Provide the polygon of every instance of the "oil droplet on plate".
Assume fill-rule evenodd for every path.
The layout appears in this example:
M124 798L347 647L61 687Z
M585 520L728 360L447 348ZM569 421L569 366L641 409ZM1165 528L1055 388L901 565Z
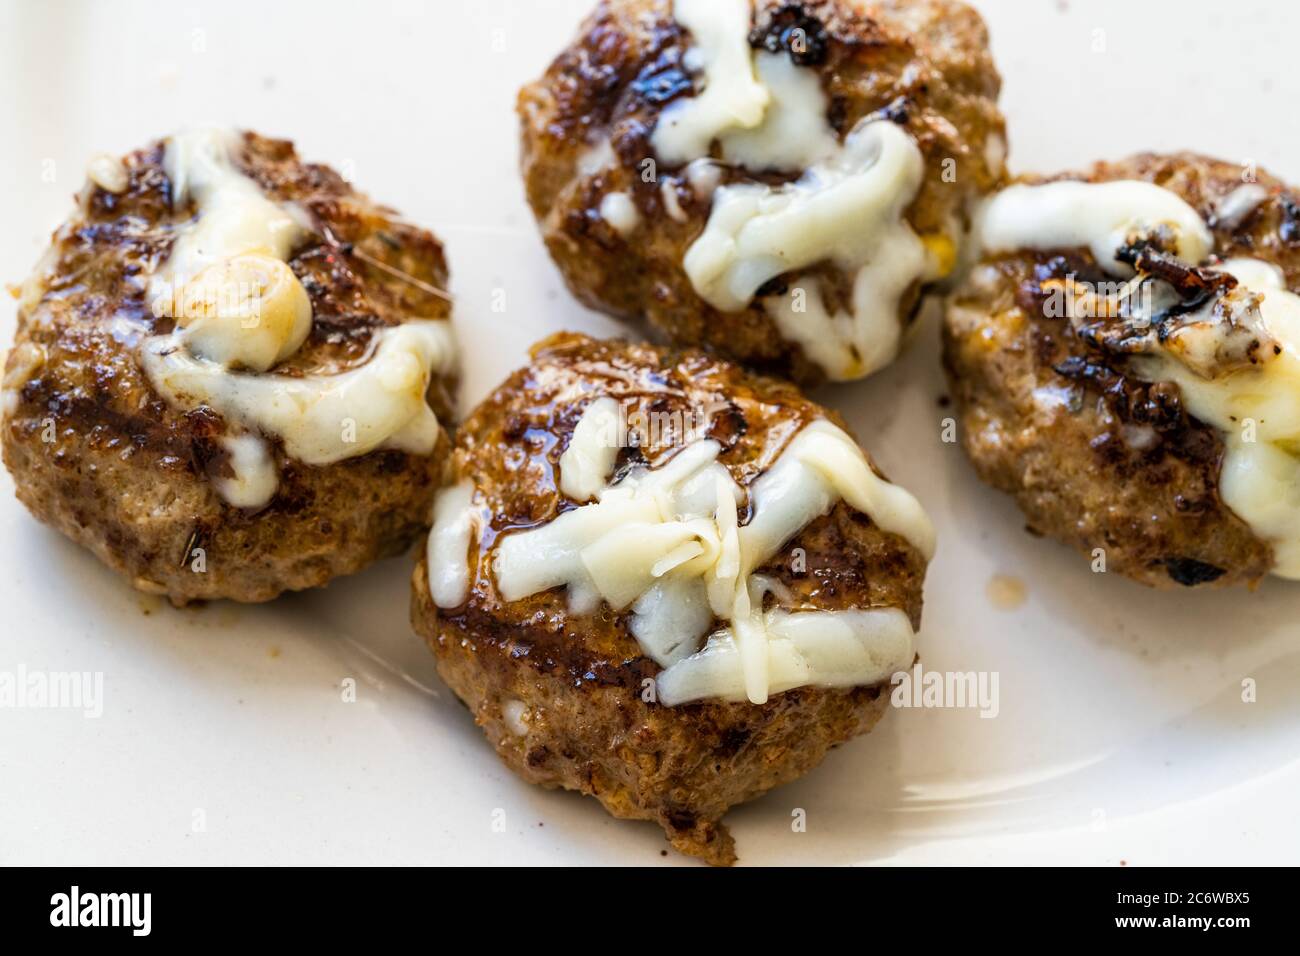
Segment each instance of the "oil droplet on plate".
M1027 590L1025 585L1020 579L1013 576L1002 574L995 574L990 578L986 590L989 600L997 610L1008 611L1013 610L1024 604L1027 596Z

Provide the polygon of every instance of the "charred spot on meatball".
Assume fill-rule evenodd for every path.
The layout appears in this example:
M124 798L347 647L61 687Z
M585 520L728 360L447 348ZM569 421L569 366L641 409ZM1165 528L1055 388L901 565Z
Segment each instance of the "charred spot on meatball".
M827 60L830 37L823 21L808 13L803 3L787 3L769 14L764 22L750 33L749 42L754 47L763 49L770 53L787 52L794 63L801 66L819 66Z
M1165 559L1163 563L1168 573L1169 577L1177 583L1186 587L1191 587L1216 581L1226 573L1224 569L1196 559L1176 557Z

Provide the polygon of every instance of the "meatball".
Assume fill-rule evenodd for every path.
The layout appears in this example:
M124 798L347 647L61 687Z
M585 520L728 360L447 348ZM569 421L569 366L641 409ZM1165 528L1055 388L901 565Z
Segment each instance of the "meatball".
M18 330L4 370L3 453L21 501L34 515L90 550L142 591L168 596L176 605L201 599L269 600L284 591L312 587L406 549L424 528L451 444L437 422L449 418L454 367L444 253L437 239L356 191L332 169L300 161L289 142L235 131L201 130L160 140L126 156L96 158L72 218L58 229L35 272L19 292Z
M806 399L794 386L751 374L706 354L559 334L533 347L532 364L512 375L471 414L456 434L452 484L439 493L427 553L413 575L412 621L435 655L439 673L463 701L506 763L529 782L594 795L613 816L657 821L674 847L717 865L735 861L734 842L720 821L728 808L812 770L832 747L870 729L886 710L890 675L911 667L933 530L914 498L882 478L829 412Z
M545 74L519 94L525 191L548 248L574 295L591 307L628 319L644 318L675 345L705 347L733 360L805 383L862 378L893 360L924 292L953 272L969 222L969 207L1004 176L1005 130L996 102L1000 87L984 24L973 10L954 0L886 0L882 2L738 0L603 0Z
M1186 153L1168 156L1145 154L1050 179L1028 178L991 200L976 230L985 241L983 257L947 304L943 358L956 402L962 445L982 480L1015 496L1032 532L1061 540L1090 555L1094 571L1111 571L1156 588L1253 584L1270 571L1300 576L1300 511L1286 481L1300 481L1299 341L1285 337L1300 300L1286 290L1300 284L1300 209L1289 187L1262 171ZM1008 225L1020 216L1037 219L1034 244Z

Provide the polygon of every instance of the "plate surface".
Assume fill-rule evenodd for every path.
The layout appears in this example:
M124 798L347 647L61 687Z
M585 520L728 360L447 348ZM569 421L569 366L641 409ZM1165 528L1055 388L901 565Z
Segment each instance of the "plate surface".
M944 443L936 324L929 318L900 364L868 382L824 390L819 397L842 411L885 470L921 498L941 532L940 550L929 574L920 649L926 669L997 673L997 716L971 709L897 709L871 735L841 748L810 776L730 814L742 863L1294 863L1300 843L1300 585L1269 579L1257 592L1156 594L1090 567L1063 547L1028 536L1012 502L978 484L956 445ZM136 594L17 505L7 473L0 477L0 670L102 672L102 716L57 709L0 709L0 861L14 863L677 863L655 826L610 820L592 800L530 788L504 770L407 627L408 558L395 559L326 589L254 608L222 604L182 612ZM466 374L462 398L467 408L524 358L528 343L554 330L621 331L568 297L536 234L517 178L514 92L564 45L592 0L273 4L263 2L22 4L0 6L0 191L4 204L0 276L19 282L63 217L93 152L127 150L176 127L219 122L295 139L303 157L333 164L370 193L435 231L447 244ZM1054 170L1140 150L1197 149L1300 180L1300 126L1286 119L1300 96L1300 73L1290 68L1300 8L1262 1L1005 3L977 3L989 21L1003 78L1014 170ZM12 338L13 308L4 309L0 337Z

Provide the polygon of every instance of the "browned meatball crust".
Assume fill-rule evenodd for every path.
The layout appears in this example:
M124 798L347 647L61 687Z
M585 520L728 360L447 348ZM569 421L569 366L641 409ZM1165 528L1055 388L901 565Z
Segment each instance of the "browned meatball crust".
M643 163L656 154L649 140L664 107L693 91L682 60L691 38L673 19L671 0L603 0L540 80L522 89L517 103L523 129L522 166L527 195L548 248L574 295L587 305L623 318L645 318L674 344L705 347L758 368L806 382L820 381L825 373L795 344L784 340L758 297L742 312L720 312L699 296L682 267L685 253L703 231L712 205L679 181L672 187L683 217L669 215L660 179L680 172L660 163L652 181L643 176ZM830 103L829 121L840 140L863 118L877 114L898 123L917 141L925 160L924 180L906 216L919 236L940 236L955 222L965 228L970 201L990 190L1003 174L1004 122L995 105L1001 82L989 53L986 27L976 12L956 0L889 0L860 4L837 0L796 3L758 0L750 40L753 48L788 52L798 63L816 71ZM620 190L629 192L642 224L625 238L599 215L603 197ZM830 262L809 269L827 283L830 296L846 302L852 276ZM579 162L592 146L607 137L617 161L614 166L584 173ZM726 168L722 184L759 180L774 185L797 176ZM900 315L911 320L921 292L915 285L901 298ZM803 53L790 52L789 30L800 27L808 39ZM776 295L785 289L794 273L775 279L759 293Z
M571 789L596 797L613 816L658 821L675 848L719 865L736 860L732 838L720 821L728 808L806 773L834 746L871 729L887 707L888 691L880 686L836 690L805 687L774 695L764 705L711 701L667 707L643 699L643 682L660 671L629 632L628 614L604 610L584 617L570 614L563 588L508 603L499 596L486 555L499 534L540 525L576 505L557 489L556 466L584 409L601 395L660 413L715 408L709 435L725 447L720 459L743 488L762 472L801 426L815 418L839 419L788 385L758 377L697 351L673 351L562 334L535 345L532 364L514 374L476 409L458 431L453 458L456 480L470 478L490 524L471 551L469 597L459 609L439 610L430 597L427 563L421 559L413 578L412 624L435 653L439 673L466 704L508 766L534 784ZM820 609L898 606L919 626L925 559L911 544L842 503L807 527L758 572L781 580L799 604ZM656 463L675 436L663 433L636 458ZM795 571L788 557L796 547L806 551L806 570ZM506 709L521 704L526 733Z
M1126 372L1123 356L1094 336L1081 336L1067 319L1048 317L1046 284L1073 274L1085 283L1106 278L1086 249L1028 252L986 257L950 300L944 331L944 361L958 409L962 445L982 479L1017 498L1031 532L1059 539L1086 553L1103 548L1107 569L1154 587L1252 585L1272 569L1273 549L1222 503L1218 489L1224 443L1218 431L1187 414L1175 383L1147 383ZM1269 197L1240 221L1220 223L1215 216L1223 198L1243 184L1243 167L1188 153L1166 156L1145 154L1055 178L1087 181L1142 180L1169 189L1193 207L1210 226L1219 257L1247 256L1277 264L1292 289L1300 282L1300 207L1288 186L1263 171L1257 177ZM1036 389L1056 389L1069 397L1064 407L1042 408L1035 400Z
M54 233L52 245L21 294L16 340L7 360L3 450L21 501L39 518L84 546L142 590L167 595L177 604L202 599L268 600L285 591L316 586L406 548L428 523L428 507L451 443L442 435L431 457L381 450L320 468L298 463L276 449L280 488L267 506L255 512L227 505L208 479L233 472L219 439L228 429L220 414L206 406L180 412L155 391L139 364L136 346L145 335L170 332L175 320L155 317L141 282L169 255L177 225L194 215L188 208L173 212L161 141L125 157L127 187L118 193L88 182L73 218ZM291 143L245 133L234 163L275 201L297 203L314 221L313 237L294 252L289 265L307 290L314 315L308 340L271 374L290 376L343 371L365 360L376 331L413 317L448 319L449 303L429 290L446 288L447 270L441 246L428 231L411 226L355 190L330 167L300 162ZM442 422L451 409L446 386L435 374L428 399Z

